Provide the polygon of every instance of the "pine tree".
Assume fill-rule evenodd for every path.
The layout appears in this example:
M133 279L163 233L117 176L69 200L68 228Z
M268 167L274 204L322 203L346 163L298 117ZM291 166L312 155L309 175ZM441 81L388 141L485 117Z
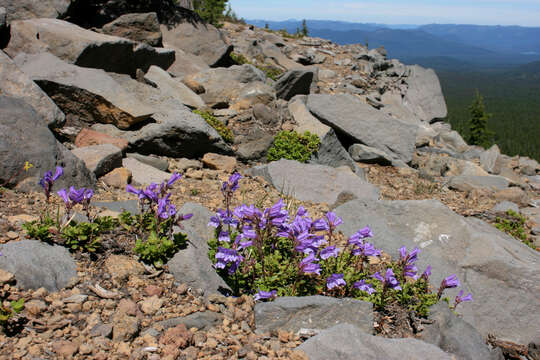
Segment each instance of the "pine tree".
M302 28L301 32L302 36L308 36L309 32L307 27L307 23L305 19L302 22Z
M215 26L219 26L221 21L223 18L223 14L226 9L228 0L194 0L193 5L195 10L203 20Z
M476 90L475 98L469 107L471 117L469 120L469 135L468 142L472 145L478 145L487 148L492 144L494 133L488 129L488 121L492 115L486 112L483 98L480 93Z

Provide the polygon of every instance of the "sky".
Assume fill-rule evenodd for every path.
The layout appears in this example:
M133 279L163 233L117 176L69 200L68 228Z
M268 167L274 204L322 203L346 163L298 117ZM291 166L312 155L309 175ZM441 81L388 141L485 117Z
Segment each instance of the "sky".
M296 19L308 19L335 20L366 23L401 24L414 24L418 25L436 23L445 24L511 25L532 26L540 26L540 0L455 0L451 1L431 0L373 0L369 1L353 0L334 1L330 0L228 0L237 16L249 19L279 20Z

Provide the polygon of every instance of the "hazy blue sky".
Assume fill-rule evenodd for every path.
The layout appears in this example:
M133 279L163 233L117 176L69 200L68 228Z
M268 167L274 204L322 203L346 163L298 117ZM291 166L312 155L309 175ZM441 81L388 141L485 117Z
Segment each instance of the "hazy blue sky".
M372 0L368 1L352 0L337 1L327 0L228 0L238 16L251 19L282 20L294 18L337 20L357 22L371 22L393 24L413 24L444 23L505 25L540 26L540 0L455 0L451 1L429 0Z

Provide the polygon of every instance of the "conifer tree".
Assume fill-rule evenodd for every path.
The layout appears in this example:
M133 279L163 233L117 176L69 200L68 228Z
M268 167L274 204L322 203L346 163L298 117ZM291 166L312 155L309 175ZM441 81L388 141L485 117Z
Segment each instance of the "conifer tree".
M486 112L483 98L477 89L476 92L475 97L469 108L470 114L471 116L469 120L469 135L468 142L472 145L478 145L486 148L491 145L494 134L488 128L488 121L492 115Z
M226 9L228 0L194 0L193 5L195 10L203 20L215 26L219 26L221 21L223 17L223 14Z
M307 23L305 19L302 22L302 28L301 32L302 36L308 36L309 32L307 27Z

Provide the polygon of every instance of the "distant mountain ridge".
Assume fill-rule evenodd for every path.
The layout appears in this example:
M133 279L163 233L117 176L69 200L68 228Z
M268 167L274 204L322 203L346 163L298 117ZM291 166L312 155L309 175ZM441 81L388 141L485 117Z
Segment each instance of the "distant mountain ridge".
M407 63L417 63L424 66L439 68L452 68L493 66L497 67L518 65L540 60L540 27L500 26L438 24L422 25L391 25L367 23L359 23L324 20L306 20L310 35L329 39L341 45L355 43L368 43L370 47L384 46L388 51L390 57L397 58ZM282 21L248 20L249 23L263 28L267 23L272 30L284 29L292 33L302 26L300 20L291 19Z

